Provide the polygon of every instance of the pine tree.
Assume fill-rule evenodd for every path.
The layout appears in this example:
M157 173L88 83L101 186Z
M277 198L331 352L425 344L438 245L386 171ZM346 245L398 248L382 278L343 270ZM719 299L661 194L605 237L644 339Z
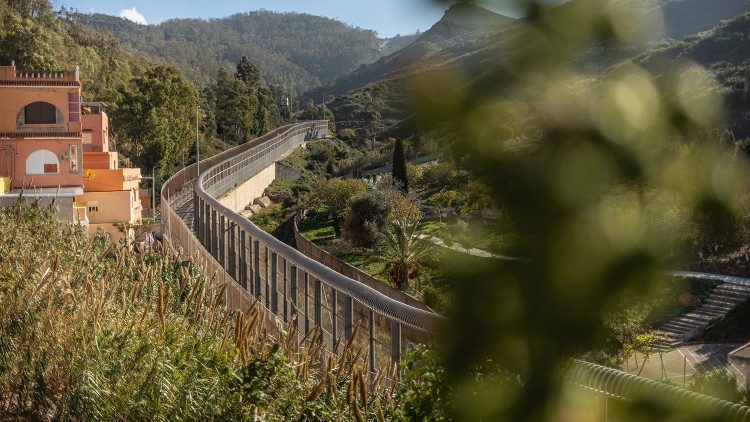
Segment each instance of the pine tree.
M396 139L393 155L392 172L394 186L404 192L408 192L409 189L406 165L406 160L403 145L403 141L400 139Z
M243 55L240 61L237 65L236 76L250 87L258 87L261 85L259 72L255 66L251 63L247 56Z

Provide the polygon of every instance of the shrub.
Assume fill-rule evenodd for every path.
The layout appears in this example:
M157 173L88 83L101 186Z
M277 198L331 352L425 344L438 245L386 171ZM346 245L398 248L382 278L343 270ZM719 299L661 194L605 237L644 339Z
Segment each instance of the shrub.
M357 195L351 201L347 216L343 226L342 235L344 239L350 244L356 247L370 247L374 245L378 238L379 234L388 222L388 218L392 210L392 207L387 197L384 193L377 191L369 191Z

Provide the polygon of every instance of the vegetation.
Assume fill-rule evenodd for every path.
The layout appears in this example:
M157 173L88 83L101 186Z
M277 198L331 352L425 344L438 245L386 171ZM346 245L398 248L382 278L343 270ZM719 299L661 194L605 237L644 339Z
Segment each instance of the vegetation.
M177 69L159 66L148 70L141 75L133 78L128 86L124 89L122 102L112 115L117 123L119 132L129 142L120 142L120 149L146 172L160 165L159 173L162 177L173 174L176 169L185 165L194 142L195 108L197 104L197 92L181 75Z
M281 119L276 99L268 87L264 86L261 82L259 72L246 56L243 56L237 65L236 70L233 74L221 67L218 72L215 89L215 104L211 104L215 116L216 134L219 138L231 144L235 145L249 141L269 131L279 125Z
M410 281L418 279L421 275L422 266L432 252L434 246L421 238L414 223L396 222L389 227L382 235L382 241L370 256L370 260L381 263L383 267L382 271L399 290L404 290Z
M409 192L409 181L407 176L406 159L403 146L403 139L396 139L394 147L392 165L392 178L395 187L405 192Z
M221 68L233 67L243 56L251 57L264 81L270 84L282 86L287 97L294 97L309 89L339 77L365 63L372 62L398 45L381 47L385 40L379 39L374 31L352 27L334 19L298 13L277 13L263 10L237 14L222 19L172 19L157 25L140 25L117 17L99 14L90 15L75 13L68 14L68 20L110 32L121 42L156 62L173 64L198 85L210 82Z
M340 359L324 359L314 339L298 347L294 331L285 337L275 337L261 325L257 306L244 313L233 313L223 308L224 288L163 251L149 250L135 256L122 245L112 244L102 237L89 238L82 227L60 223L48 212L35 205L22 202L0 211L0 251L4 259L0 269L0 298L6 305L0 312L0 352L4 364L0 368L0 393L5 417L40 420L57 419L120 419L193 420L197 419L346 420L352 415L369 420L402 419L413 402L425 399L422 359L434 370L434 361L417 354L403 362L404 383L395 386L382 376L369 381L351 342ZM424 418L439 417L440 407L421 412Z

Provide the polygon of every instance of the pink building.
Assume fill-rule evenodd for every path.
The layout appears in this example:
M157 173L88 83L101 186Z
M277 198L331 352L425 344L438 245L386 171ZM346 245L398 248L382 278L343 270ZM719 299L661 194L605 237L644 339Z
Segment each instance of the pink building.
M114 227L119 223L139 223L141 219L139 193L140 169L119 169L117 152L109 151L109 122L102 103L82 103L78 70L71 72L21 72L12 66L0 66L0 204L12 203L20 196L43 203L55 202L59 209L59 219L90 225L92 231L103 230L117 238L122 237Z

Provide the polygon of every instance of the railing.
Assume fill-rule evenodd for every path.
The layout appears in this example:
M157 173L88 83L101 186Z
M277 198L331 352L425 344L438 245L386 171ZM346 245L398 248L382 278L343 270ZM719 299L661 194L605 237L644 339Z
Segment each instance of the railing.
M393 362L398 362L406 345L403 341L401 329L405 326L426 336L435 332L443 320L439 315L398 302L361 283L340 274L276 239L219 202L219 198L269 165L286 151L301 143L327 134L327 121L317 121L285 126L246 144L231 149L201 162L202 171L199 176L195 164L180 171L166 182L161 193L164 220L169 241L216 279L217 284L225 286L227 308L245 311L258 302L279 328L297 333L299 340L315 330L323 334L316 338L326 342L326 348L335 354L362 322L365 329L368 368L374 372L384 353ZM695 402L733 420L747 420L750 408L655 382L610 368L574 360L566 381L602 395L628 400L647 394L662 394ZM195 224L195 232L186 222L191 216Z
M357 326L365 328L368 366L373 373L383 356L389 356L391 362L399 362L408 341L424 341L442 320L441 316L396 301L359 282L342 275L278 240L219 202L219 198L267 167L286 152L307 140L327 136L327 120L285 126L248 143L201 162L201 173L196 182L197 165L191 165L168 180L162 189L162 206L167 233L172 242L227 286L227 307L244 310L257 301L263 305L283 329L297 332L301 338L317 328L328 350L335 353L343 342L349 339ZM409 327L410 334L419 333L406 339L402 336L402 327ZM194 223L194 231L185 223L191 216Z

